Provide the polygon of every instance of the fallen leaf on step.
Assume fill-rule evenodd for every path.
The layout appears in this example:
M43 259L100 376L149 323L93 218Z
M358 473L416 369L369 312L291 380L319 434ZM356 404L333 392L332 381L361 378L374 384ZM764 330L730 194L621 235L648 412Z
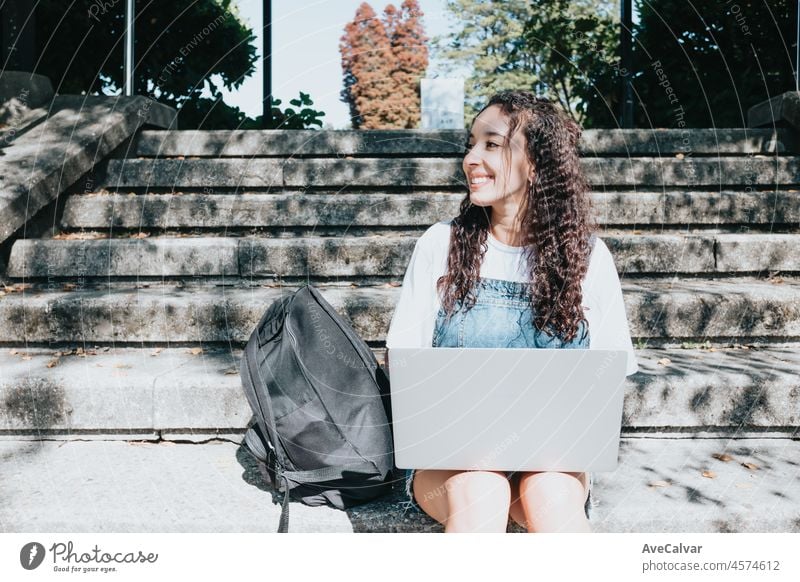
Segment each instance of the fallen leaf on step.
M189 353L193 355L197 355L203 353L203 349L198 347L197 347L189 350Z
M672 363L670 362L672 361L667 358L663 358L659 360L658 359L657 363L662 366L667 366Z
M75 289L76 288L76 284L72 283L64 283L62 289L65 291L71 291Z
M4 285L5 292L10 293L20 292L31 288L33 286L28 283L17 283L10 286L8 285Z
M143 232L139 232L139 233L132 235L131 234L131 238L136 239L141 239L149 237L149 233Z
M224 373L226 375L236 375L240 372L235 368L229 368L231 369L227 369Z
M713 479L717 476L714 472L709 470L706 470L702 472L702 476L708 478Z
M23 360L25 360L27 361L32 359L32 356L25 354L21 356Z
M108 238L107 234L98 232L71 232L69 233L60 233L53 236L52 238L56 240L92 240Z
M162 350L164 348L157 348L153 350L150 355L153 356L158 356Z
M51 360L46 364L47 368L52 368L58 365L59 361L59 359L57 358L55 358Z
M752 471L758 470L759 468L758 466L752 463L741 463L741 465L748 469Z
M661 488L670 486L670 483L666 481L660 480L658 481L654 481L650 483L649 484L650 487L659 487Z
M114 368L123 369L128 369L132 368L132 366L127 364L121 363L116 363L115 365L114 363Z
M19 352L15 349L11 349L9 352L10 355L15 355Z
M679 153L674 156L678 159L684 159L684 154L680 153Z
M712 454L712 457L721 461L726 462L733 460L733 459L734 458L727 454L714 453L716 454Z

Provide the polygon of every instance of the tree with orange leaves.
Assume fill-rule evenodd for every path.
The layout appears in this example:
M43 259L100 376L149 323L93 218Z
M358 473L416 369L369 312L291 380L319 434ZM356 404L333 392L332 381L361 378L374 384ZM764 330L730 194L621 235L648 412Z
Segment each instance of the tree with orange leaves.
M341 93L341 98L350 108L352 124L355 129L389 129L416 128L420 119L419 79L424 76L428 63L428 51L421 19L423 15L416 0L404 0L399 10L390 4L385 8L383 20L378 19L372 7L366 2L361 4L357 10L354 20L347 25L340 44L344 77L344 88Z

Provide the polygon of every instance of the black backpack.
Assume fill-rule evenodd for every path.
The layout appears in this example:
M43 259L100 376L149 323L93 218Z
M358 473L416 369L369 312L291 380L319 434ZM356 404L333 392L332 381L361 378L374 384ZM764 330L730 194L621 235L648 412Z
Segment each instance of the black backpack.
M244 351L240 372L246 397L254 413L254 422L245 434L245 444L275 489L284 493L278 532L288 532L289 496L309 505L328 504L343 510L390 492L393 460L388 380L372 352L313 286L305 286L271 304L251 335Z

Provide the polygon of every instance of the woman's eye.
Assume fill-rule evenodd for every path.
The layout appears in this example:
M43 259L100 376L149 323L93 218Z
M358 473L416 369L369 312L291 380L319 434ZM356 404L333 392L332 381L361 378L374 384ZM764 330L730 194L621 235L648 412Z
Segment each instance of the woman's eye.
M500 145L494 142L487 142L486 146L487 148L500 147ZM465 143L467 144L464 144L465 151L468 151L472 149L473 145L474 144Z

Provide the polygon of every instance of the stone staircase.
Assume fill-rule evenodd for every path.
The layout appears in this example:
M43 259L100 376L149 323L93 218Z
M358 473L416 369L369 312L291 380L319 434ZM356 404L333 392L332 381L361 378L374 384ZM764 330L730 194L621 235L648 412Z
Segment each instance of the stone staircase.
M385 335L416 238L432 223L454 215L465 191L460 166L463 131L170 131L144 130L136 133L62 194L45 214L50 222L9 243L0 297L0 448L10 479L1 479L0 528L4 531L275 531L281 496L270 496L239 442L250 415L237 375L241 349L264 309L282 293L308 281L315 284L383 360ZM598 475L592 524L597 531L800 531L800 277L800 160L793 130L586 130L581 149L603 238L616 258L641 371L627 380L619 470ZM394 495L347 512L292 504L292 531L441 531L427 516L400 508L400 483Z

